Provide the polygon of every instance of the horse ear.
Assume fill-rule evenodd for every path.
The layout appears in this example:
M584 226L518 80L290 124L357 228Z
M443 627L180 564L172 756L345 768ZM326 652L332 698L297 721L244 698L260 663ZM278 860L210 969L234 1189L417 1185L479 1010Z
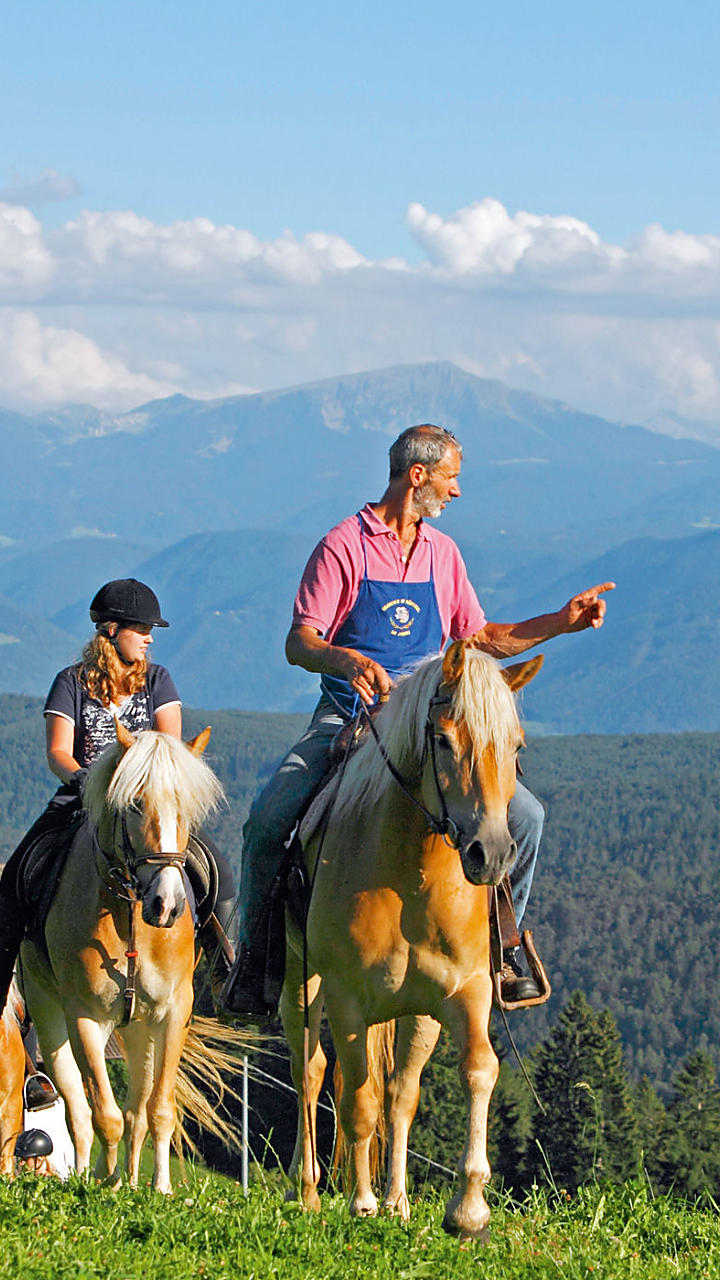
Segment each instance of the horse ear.
M211 729L209 726L204 729L193 739L187 742L186 745L193 755L200 756L205 751L211 735Z
M450 685L457 683L463 671L465 662L465 643L460 640L453 643L446 651L443 660L443 683Z
M515 664L502 670L502 675L512 692L517 692L532 680L541 668L544 660L544 655L540 654L524 662Z
M117 741L125 752L133 745L134 737L130 732L121 722L117 716L115 716L115 726Z

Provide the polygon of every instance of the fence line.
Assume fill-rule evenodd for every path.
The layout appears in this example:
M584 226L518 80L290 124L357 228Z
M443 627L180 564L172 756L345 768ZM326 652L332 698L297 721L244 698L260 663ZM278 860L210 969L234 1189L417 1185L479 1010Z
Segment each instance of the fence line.
M296 1094L294 1087L278 1079L251 1062L248 1062L248 1073L261 1083L266 1082L280 1090ZM428 1157L423 1154L408 1148L408 1155L454 1178L456 1177L455 1171ZM336 1111L335 1106L318 1100L318 1108L331 1113L336 1121Z

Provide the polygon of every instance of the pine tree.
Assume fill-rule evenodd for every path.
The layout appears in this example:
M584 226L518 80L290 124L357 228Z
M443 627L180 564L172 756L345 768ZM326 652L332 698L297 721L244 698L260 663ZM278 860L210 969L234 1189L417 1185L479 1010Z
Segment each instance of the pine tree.
M716 1199L720 1194L720 1089L716 1082L715 1066L708 1054L699 1051L688 1057L673 1083L674 1091L667 1110L667 1136L663 1175L664 1186L693 1199L707 1189Z
M643 1076L634 1091L634 1110L637 1123L641 1165L654 1188L659 1190L663 1187L665 1152L667 1133L667 1115L663 1103L647 1077Z
M534 1135L536 1143L535 1174L550 1176L557 1185L571 1190L597 1177L621 1182L636 1170L639 1150L637 1128L616 1025L609 1012L595 1013L579 990L571 997L548 1040L537 1051L535 1076L537 1089L546 1111L535 1118Z

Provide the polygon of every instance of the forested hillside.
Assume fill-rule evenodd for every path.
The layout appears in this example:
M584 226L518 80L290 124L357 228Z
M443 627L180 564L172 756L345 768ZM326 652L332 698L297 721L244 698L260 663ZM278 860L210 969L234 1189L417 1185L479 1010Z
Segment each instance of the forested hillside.
M594 1008L608 1007L618 1024L632 1077L646 1075L666 1096L673 1075L691 1051L704 1050L715 1056L720 1042L720 960L717 947L717 864L720 847L720 734L687 734L622 737L589 736L534 739L524 755L525 782L547 805L547 821L536 884L527 919L549 971L554 991L549 1006L516 1016L512 1027L523 1049L529 1049L545 1036L576 987L583 990ZM304 717L248 713L187 711L186 728L195 731L208 722L214 727L209 754L226 787L229 805L217 820L214 833L237 865L243 822L256 787L305 723ZM43 757L41 705L37 700L5 695L0 696L0 857L7 854L53 790Z

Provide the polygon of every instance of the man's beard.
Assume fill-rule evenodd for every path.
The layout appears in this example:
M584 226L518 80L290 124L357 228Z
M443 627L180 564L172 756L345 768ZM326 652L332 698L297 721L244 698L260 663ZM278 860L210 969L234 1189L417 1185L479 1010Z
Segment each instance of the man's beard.
M432 481L429 479L413 492L413 510L422 518L436 518L441 515L443 508L443 503L433 489Z

